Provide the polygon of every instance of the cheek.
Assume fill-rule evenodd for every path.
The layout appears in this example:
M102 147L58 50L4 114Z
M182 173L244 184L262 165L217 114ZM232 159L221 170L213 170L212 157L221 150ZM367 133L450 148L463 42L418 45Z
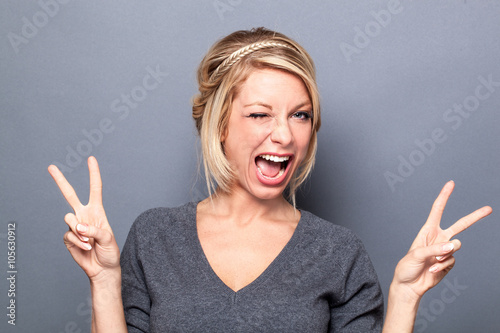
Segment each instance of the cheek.
M300 127L302 128L296 128L294 135L297 146L304 156L307 152L309 145L311 137L312 131L310 127L308 128Z
M254 126L247 124L241 125L239 126L234 126L227 136L224 144L227 158L235 163L246 165L249 159L255 154L255 150L261 145L266 136L265 131L262 127Z

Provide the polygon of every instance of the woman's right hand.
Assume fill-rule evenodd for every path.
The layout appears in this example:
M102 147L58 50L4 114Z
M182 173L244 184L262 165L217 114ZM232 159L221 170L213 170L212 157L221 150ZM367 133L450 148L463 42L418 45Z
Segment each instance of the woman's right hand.
M90 190L89 201L87 205L83 205L78 198L77 194L61 172L56 166L52 165L48 166L48 171L55 181L68 203L73 209L74 213L68 213L64 219L70 230L64 234L64 243L75 261L85 271L91 282L105 279L109 272L120 272L120 267L119 263L120 253L116 241L111 228L108 222L102 203L102 183L97 160L92 156L88 158L88 165L90 177Z

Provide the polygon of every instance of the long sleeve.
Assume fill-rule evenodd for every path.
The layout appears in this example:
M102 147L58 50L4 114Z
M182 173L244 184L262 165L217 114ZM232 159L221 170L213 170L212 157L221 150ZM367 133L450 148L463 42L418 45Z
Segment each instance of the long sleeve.
M137 230L141 218L145 213L139 216L130 231L121 255L120 261L122 273L122 296L127 325L129 333L144 332L149 332L151 303L142 266L141 260L138 255L141 244Z
M362 244L358 239L354 238L349 242L354 251L346 252L342 266L343 274L345 274L345 284L343 294L343 298L331 306L331 311L330 332L381 332L383 323L383 297L376 273L370 260Z

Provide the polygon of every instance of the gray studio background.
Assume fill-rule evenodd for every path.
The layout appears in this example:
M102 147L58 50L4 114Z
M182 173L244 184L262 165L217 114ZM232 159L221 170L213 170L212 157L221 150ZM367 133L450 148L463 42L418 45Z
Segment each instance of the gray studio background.
M298 206L335 223L349 227L361 237L373 261L386 297L395 265L405 253L424 221L439 190L451 178L457 184L442 221L444 227L485 204L491 205L495 213L460 235L463 247L457 255L457 264L444 281L422 299L415 332L500 332L499 164L500 86L500 1L272 1L228 0L107 2L93 1L0 1L0 310L0 332L89 332L90 313L88 280L67 252L61 238L67 229L62 218L70 209L46 170L49 164L57 163L84 202L88 196L88 173L85 160L89 154L96 155L101 167L106 212L121 248L136 216L152 206L174 206L204 197L204 183L197 180L197 144L189 100L196 91L195 70L203 55L215 40L237 29L265 26L285 33L306 47L316 61L323 108L317 164L312 177L299 195ZM8 325L7 223L16 221L16 326Z

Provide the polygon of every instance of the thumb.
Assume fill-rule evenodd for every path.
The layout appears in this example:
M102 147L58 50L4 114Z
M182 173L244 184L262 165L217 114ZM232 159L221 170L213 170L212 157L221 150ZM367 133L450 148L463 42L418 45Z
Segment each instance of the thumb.
M105 247L112 246L114 243L114 238L113 234L109 231L105 229L98 228L98 227L85 224L77 224L76 229L80 234L89 238L93 238L95 242L99 244L100 246Z
M460 249L461 245L460 241L457 239L452 240L452 241L435 244L428 246L416 248L416 249L412 251L412 255L416 260L424 261L432 257L447 257Z

